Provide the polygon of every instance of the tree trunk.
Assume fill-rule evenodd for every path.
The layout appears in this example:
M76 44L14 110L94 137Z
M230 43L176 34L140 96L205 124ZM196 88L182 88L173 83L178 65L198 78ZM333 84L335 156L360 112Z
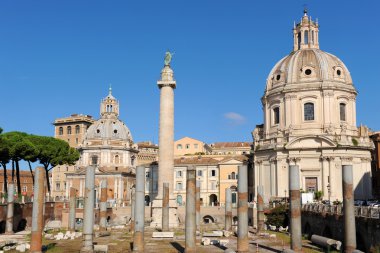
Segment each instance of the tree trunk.
M18 196L22 193L21 191L21 187L20 172L19 165L19 161L16 161L16 170L17 184Z
M47 166L45 166L46 177L47 187L48 193L50 198L51 195L51 192L49 178L49 171Z
M12 161L12 182L14 182L15 166L15 164L13 160Z
M30 171L32 177L33 187L34 185L34 177L32 168L31 163L29 160L28 163Z
M8 193L7 182L7 173L6 164L4 163L2 163L2 165L4 169L4 177L3 175L4 179L4 192L7 193Z

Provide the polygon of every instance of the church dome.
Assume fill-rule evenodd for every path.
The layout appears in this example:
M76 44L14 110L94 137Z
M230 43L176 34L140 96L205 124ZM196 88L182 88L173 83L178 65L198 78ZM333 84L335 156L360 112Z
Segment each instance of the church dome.
M352 85L352 79L350 73L344 63L337 57L329 53L323 51L317 48L307 48L305 49L296 50L276 63L269 75L267 81L267 91L277 87L281 87L289 84L306 83L314 82L331 81L353 86Z
M124 123L117 119L105 119L101 118L89 127L87 131L85 136L85 140L96 139L120 139L126 141L133 141L131 134L129 129Z

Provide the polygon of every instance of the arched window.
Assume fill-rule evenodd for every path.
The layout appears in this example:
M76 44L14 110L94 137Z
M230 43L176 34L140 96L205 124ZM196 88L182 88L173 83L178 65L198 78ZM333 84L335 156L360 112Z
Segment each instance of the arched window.
M305 103L304 106L304 120L307 121L314 120L314 104L312 103Z
M312 31L312 35L311 42L313 45L315 40L314 35L314 31Z
M301 33L300 31L297 35L298 43L298 49L300 49L301 41Z
M235 177L235 172L232 172L231 175L231 179L235 179L236 175Z
M63 135L63 127L59 127L59 135Z
M71 126L68 126L67 129L67 134L72 134L72 131Z
M110 112L114 111L113 110L113 106L111 104L110 106Z
M304 44L308 44L309 42L309 33L306 29L306 31L304 31Z
M273 123L275 124L279 124L280 116L280 114L279 107L275 107L274 109L273 107Z
M77 125L75 127L75 133L78 134L80 133L80 127L81 126Z
M342 121L346 121L346 104L344 103L340 103L340 120Z

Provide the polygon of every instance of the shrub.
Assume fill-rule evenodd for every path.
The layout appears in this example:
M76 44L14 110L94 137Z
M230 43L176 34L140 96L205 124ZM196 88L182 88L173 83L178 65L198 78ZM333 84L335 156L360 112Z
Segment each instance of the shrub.
M288 226L289 221L287 211L288 213L288 210L285 205L280 205L270 210L270 212L266 214L267 224L278 227L281 226L285 227Z

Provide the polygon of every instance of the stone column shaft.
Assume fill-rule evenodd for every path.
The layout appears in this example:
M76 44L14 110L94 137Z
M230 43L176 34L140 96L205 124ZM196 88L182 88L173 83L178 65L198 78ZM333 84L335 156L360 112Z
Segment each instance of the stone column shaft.
M225 230L230 231L231 231L232 227L232 193L230 188L226 188L225 193Z
M290 218L291 240L291 249L297 252L302 252L302 246L301 223L301 211L300 190L299 169L297 165L289 165L289 180L290 208L291 220Z
M45 169L42 167L37 167L35 171L34 178L35 185L34 186L34 196L32 216L32 225L31 240L30 251L33 253L38 253L42 252L42 242L43 220L44 194L44 179Z
M343 197L344 219L344 238L345 252L350 253L354 251L357 247L356 242L356 229L355 218L354 207L353 184L353 176L352 165L342 165L343 187Z
M187 170L186 195L186 209L185 232L185 253L196 253L196 192L196 171L194 166L189 166Z
M6 229L6 233L9 234L13 234L13 226L14 208L14 187L15 187L13 183L9 183L8 186L7 205L7 210Z
M69 210L69 230L74 231L75 229L76 204L76 189L72 187L70 189L70 193Z
M162 197L163 193L163 182L169 182L169 192L172 193L173 191L173 180L174 158L174 89L170 86L162 86L160 94L160 108L159 141L159 159L158 192L158 197Z
M199 232L201 230L200 225L201 214L200 213L200 181L196 181L196 228Z
M163 182L163 188L162 213L162 231L169 231L169 183L165 182L164 184Z
M101 193L100 200L99 208L100 214L100 223L99 221L100 229L102 231L106 230L106 226L107 220L106 221L107 211L107 179L103 179L101 182L100 189L100 195Z
M144 233L145 211L145 204L144 206L145 198L145 166L138 166L136 170L136 182L135 205L135 227L133 245L133 252L144 252Z
M84 210L83 235L83 242L81 252L87 252L92 253L94 251L93 240L93 235L94 215L95 195L94 197L95 189L95 167L93 166L86 167L85 186L85 190L84 207L83 212Z
M238 227L237 250L238 253L244 253L249 252L248 228L248 170L246 165L241 165L243 166L239 166L238 189Z
M257 188L257 232L260 232L264 230L264 206L263 195L264 189L263 185L259 185Z
M131 193L131 224L130 229L133 233L134 232L135 226L135 207L136 201L135 188L132 188Z

